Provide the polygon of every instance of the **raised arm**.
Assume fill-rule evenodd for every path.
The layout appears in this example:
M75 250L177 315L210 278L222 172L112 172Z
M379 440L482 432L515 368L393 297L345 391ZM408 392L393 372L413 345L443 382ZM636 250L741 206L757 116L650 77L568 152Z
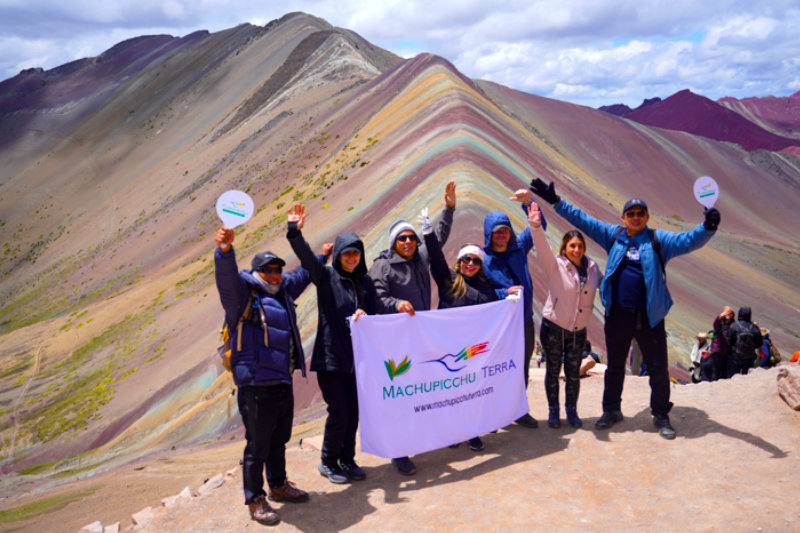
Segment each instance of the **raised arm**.
M456 203L456 188L455 183L451 181L446 186L445 197L445 206L437 223L435 233L439 243L442 247L447 242L451 230Z
M287 220L288 224L287 238L295 254L298 258L303 268L308 271L311 280L315 285L319 285L327 273L325 267L314 254L309 245L303 237L301 231L306 217L305 206L301 204L295 204L293 208L289 211Z
M548 242L542 227L541 218L541 212L538 205L533 201L528 210L528 219L531 236L536 249L535 258L535 262L545 273L548 279L557 268L557 264L555 255Z
M430 263L430 271L440 291L446 291L450 289L451 279L450 271L438 240L433 233L422 234L428 251Z
M232 244L234 239L233 229L224 227L218 230L216 237L217 247L214 254L215 268L215 279L221 303L225 311L226 321L230 324L235 324L243 312L248 302L249 289L239 275L235 254Z

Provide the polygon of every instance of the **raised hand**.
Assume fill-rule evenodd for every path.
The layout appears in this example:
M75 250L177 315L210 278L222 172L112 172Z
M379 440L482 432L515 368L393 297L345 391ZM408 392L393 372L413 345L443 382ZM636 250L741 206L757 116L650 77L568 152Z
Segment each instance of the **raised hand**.
M537 195L552 205L554 205L560 201L560 197L555 193L553 181L546 185L543 180L536 178L530 182L530 191Z
M222 226L217 232L215 236L215 240L217 245L221 251L226 252L230 249L230 247L234 240L235 235L233 228L229 228Z
M509 197L509 200L521 202L525 205L530 205L532 201L530 192L526 189L520 189L515 191L513 196Z
M716 231L721 220L721 217L720 213L717 209L712 207L713 208L705 208L704 213L705 218L704 225L705 229L711 231Z
M456 206L456 186L454 182L450 180L446 186L445 197L444 195L445 202L448 207L453 208Z
M302 204L296 203L288 212L287 222L297 222L297 229L301 230L304 225L304 223L306 216L305 209L307 208Z
M535 202L532 202L528 208L528 217L529 225L534 228L537 228L541 226L541 212L538 206Z

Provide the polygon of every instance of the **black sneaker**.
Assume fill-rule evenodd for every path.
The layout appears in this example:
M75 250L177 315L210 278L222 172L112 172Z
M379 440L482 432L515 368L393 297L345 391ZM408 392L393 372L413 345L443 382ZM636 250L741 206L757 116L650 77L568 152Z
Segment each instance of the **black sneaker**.
M528 413L515 420L515 423L527 428L538 428L538 422Z
M613 411L604 411L604 412L600 419L597 420L595 427L602 430L608 429L618 422L623 421L623 414L618 410Z
M338 464L332 465L327 465L323 463L319 463L318 469L321 475L328 478L332 483L341 484L348 482L348 477Z
M653 416L653 422L654 426L658 428L658 432L660 436L666 439L671 440L676 438L676 432L672 427L668 415L662 416Z
M484 445L480 437L474 437L468 441L469 446L470 450L475 451L480 451L484 449Z
M396 468L399 473L403 475L412 475L416 473L415 465L413 463L408 457L404 457L400 458L395 458L391 460L392 463Z
M356 464L354 460L348 461L340 461L340 466L343 471L348 478L355 481L364 480L366 477L366 472L360 466Z

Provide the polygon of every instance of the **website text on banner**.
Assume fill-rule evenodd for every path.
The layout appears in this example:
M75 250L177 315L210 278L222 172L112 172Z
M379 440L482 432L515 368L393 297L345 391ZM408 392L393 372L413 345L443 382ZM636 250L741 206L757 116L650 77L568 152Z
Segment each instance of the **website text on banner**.
M361 450L384 458L401 457L438 449L504 427L528 411L522 367L524 346L522 302L507 299L486 304L442 310L417 312L413 317L405 313L362 317L356 322L350 321L354 352L360 420Z

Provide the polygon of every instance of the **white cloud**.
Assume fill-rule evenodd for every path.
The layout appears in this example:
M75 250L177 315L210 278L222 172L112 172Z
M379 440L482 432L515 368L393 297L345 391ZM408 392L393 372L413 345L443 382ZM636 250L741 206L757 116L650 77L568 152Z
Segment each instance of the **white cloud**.
M74 0L68 3L45 0L0 0L0 79L12 76L22 68L37 66L51 68L80 57L97 55L125 38L161 32L181 36L203 28L214 32L246 22L262 25L291 11L304 11L328 20L331 24L356 31L370 41L407 58L423 50L444 56L469 77L484 78L522 90L593 106L622 102L634 106L653 96L665 97L688 86L712 99L727 95L740 97L791 93L798 87L800 9L794 0L721 0L711 3L688 0L559 0L511 0L498 4L477 0L389 0L377 2L373 0L289 0L276 7L251 0L118 0L98 4L95 0Z

